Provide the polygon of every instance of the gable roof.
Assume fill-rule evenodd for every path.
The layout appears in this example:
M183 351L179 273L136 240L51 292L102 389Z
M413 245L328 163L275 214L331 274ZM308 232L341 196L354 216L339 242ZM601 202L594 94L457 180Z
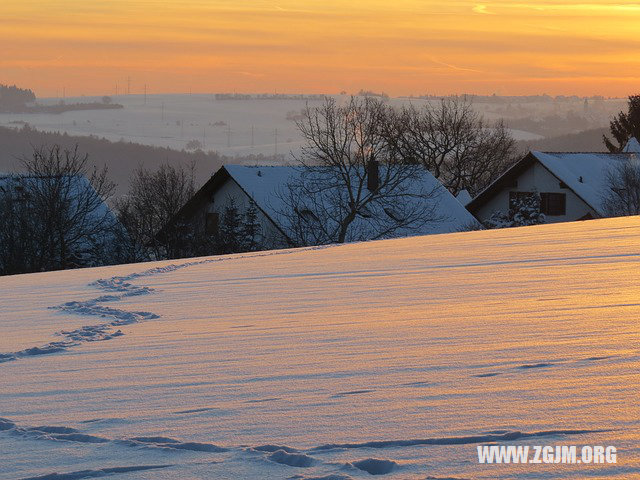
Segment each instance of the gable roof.
M640 153L640 143L635 137L631 137L631 139L629 140L625 146L622 151L625 153Z
M261 166L255 167L236 165L225 165L224 167L232 178L279 227L286 232L287 222L282 213L286 206L281 198L288 184L298 181L303 174L305 170L299 167L291 166ZM427 208L434 210L435 214L442 218L437 221L427 223L417 230L412 228L400 229L394 232L393 237L439 233L446 233L458 231L472 224L477 223L475 219L453 195L430 173L425 168L416 179L407 180L404 193L412 193L416 194L416 199L410 199L407 195L407 201L428 202ZM372 220L358 216L354 222L354 230L360 232L372 231ZM433 198L417 198L421 193L434 191ZM375 212L375 206L371 204L371 215L387 215L381 210ZM384 169L383 164L380 169Z
M285 192L288 185L300 179L305 170L294 166L259 166L225 165L219 169L178 213L175 218L190 217L204 202L208 202L219 188L228 181L233 181L254 201L257 207L287 239L291 237L287 231L287 223L282 214L285 208L281 193ZM434 197L427 200L443 219L441 221L428 223L418 231L413 230L397 231L394 236L455 232L476 223L476 219L468 212L456 198L451 195L441 183L425 170L421 177L413 182L409 189L435 191ZM358 230L366 227L367 219L359 218L355 221L360 223Z
M487 201L504 188L512 185L514 180L537 161L563 183L591 208L600 215L605 216L603 201L607 190L608 173L620 162L635 160L639 158L639 153L633 153L569 152L546 152L532 151L510 168L471 201L467 204L467 208L473 213L483 206Z
M10 190L17 191L23 189L43 187L47 186L47 180L64 178L69 180L68 183L65 179L65 184L69 189L67 193L71 195L86 193L96 197L100 202L99 206L91 214L97 218L101 218L105 216L111 216L115 221L115 216L108 206L95 190L87 177L83 175L66 175L54 177L52 176L41 176L19 173L10 173L8 174L0 174L0 192Z
M628 161L633 158L636 154L586 153L556 153L532 152L544 167L565 184L579 197L596 212L601 215L605 215L603 200L608 187L607 182L609 173L619 162Z
M0 194L7 193L25 195L28 199L30 189L41 189L48 194L54 192L69 200L69 214L77 219L81 215L81 223L95 225L102 225L106 223L115 228L123 228L117 217L104 200L96 191L88 178L83 175L41 176L20 173L0 174ZM79 240L78 245L84 248L93 245L91 240L105 242L110 241L115 234L115 230L110 232L102 231L100 236L90 235L91 239L87 237ZM57 183L60 179L64 179L64 184ZM76 226L69 230L76 233Z

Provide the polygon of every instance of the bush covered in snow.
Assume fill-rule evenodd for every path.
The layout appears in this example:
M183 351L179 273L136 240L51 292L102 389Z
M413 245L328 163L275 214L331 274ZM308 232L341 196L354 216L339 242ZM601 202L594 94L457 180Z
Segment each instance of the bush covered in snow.
M511 207L507 213L500 211L494 212L490 218L484 224L486 228L505 228L512 227L533 225L545 223L545 216L541 211L541 198L539 193L535 192L530 195L523 195L513 200Z

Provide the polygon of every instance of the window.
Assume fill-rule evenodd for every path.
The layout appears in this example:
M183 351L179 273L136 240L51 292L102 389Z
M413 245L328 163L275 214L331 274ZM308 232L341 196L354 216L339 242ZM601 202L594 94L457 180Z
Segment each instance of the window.
M387 216L393 220L397 222L402 222L403 220L402 216L392 209L387 207L383 209Z
M318 218L310 209L304 208L300 210L296 208L295 210L299 217L304 221L308 223L313 222L318 222L319 220Z
M218 234L219 222L219 214L215 212L211 212L206 214L205 225L205 231L207 235L212 235L214 236Z
M566 194L562 193L541 193L541 213L551 216L557 216L566 214Z
M368 208L365 206L357 212L357 215L363 218L367 219L372 217L372 215Z

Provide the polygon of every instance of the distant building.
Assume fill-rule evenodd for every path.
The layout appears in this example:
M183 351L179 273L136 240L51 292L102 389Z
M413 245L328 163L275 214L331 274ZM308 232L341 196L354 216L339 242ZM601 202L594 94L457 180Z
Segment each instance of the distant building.
M289 166L255 166L225 165L216 172L181 210L172 222L175 225L179 223L184 235L216 235L221 224L224 209L232 204L240 211L245 211L252 206L257 213L257 222L260 226L261 237L259 243L267 248L280 248L296 245L292 240L293 236L282 214L284 208L283 195L290 184L302 174L301 168ZM432 198L421 200L428 202L440 220L425 224L418 232L407 233L401 230L390 236L395 237L411 235L453 232L465 229L478 224L471 214L426 169L421 177L413 182L422 182L437 193ZM376 218L358 218L359 227L366 230L368 222L374 222ZM389 214L373 211L372 216ZM313 215L309 212L301 211L299 215Z
M545 222L550 223L598 218L606 216L604 201L608 190L607 181L608 175L619 162L626 162L640 159L640 143L633 137L621 154L564 152L558 153L532 151L510 168L489 186L466 205L467 209L481 222L486 222L494 213L510 211L519 198L536 193L540 195L541 211L545 216Z

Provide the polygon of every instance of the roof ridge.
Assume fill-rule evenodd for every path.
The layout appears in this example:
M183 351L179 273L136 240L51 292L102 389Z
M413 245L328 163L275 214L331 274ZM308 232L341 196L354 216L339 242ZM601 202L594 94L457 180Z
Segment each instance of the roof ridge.
M560 151L562 152L554 151L550 151L534 150L531 152L535 152L554 155L563 154L585 154L608 155L630 155L632 152L608 152L586 151Z

